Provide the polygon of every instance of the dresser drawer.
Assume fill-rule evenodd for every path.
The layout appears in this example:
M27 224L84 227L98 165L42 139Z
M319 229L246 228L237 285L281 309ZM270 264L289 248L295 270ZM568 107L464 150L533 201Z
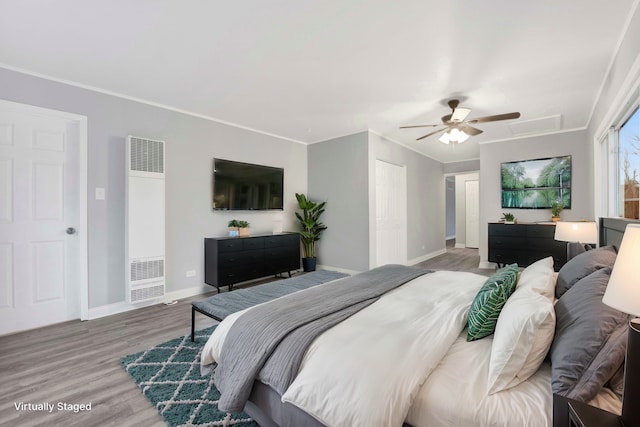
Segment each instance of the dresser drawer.
M239 251L243 249L243 243L241 239L237 238L238 239L228 239L218 240L217 243L218 247L218 251L221 252Z
M242 241L242 246L243 250L261 249L264 247L264 243L265 239L263 238L243 238Z
M221 269L227 267L232 266L249 264L258 263L263 261L264 254L263 250L246 250L248 251L224 252L220 252L218 259L218 264Z
M291 246L299 243L300 239L299 235L294 233L290 234L281 235L273 236L269 236L264 239L265 248L272 248L286 246Z

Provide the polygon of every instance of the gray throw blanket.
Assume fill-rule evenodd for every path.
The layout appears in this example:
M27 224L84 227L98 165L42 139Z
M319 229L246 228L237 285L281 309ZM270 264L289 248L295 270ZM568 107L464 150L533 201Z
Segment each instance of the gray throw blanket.
M231 327L226 337L214 375L214 382L221 393L218 405L221 410L235 412L242 411L250 394L254 381L260 373L260 379L282 394L294 379L307 348L318 335L379 299L383 294L428 272L423 269L398 265L386 265L363 273L295 293L253 308L239 317Z

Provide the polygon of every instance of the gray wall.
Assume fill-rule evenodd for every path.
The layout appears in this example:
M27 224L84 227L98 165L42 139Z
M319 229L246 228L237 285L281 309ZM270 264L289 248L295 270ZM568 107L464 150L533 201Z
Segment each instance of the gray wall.
M445 190L443 164L373 133L368 133L372 148L370 169L375 173L375 159L382 160L399 165L405 165L407 172L407 255L409 263L421 260L428 255L441 250L445 248ZM375 207L375 174L372 178L372 206Z
M382 160L399 165L405 165L407 170L407 255L409 262L418 260L432 253L444 249L445 231L445 198L444 177L442 164L370 132L364 132L309 145L308 153L308 194L313 200L328 201L323 221L328 227L318 245L318 263L324 266L354 271L368 270L375 262L375 248L370 227L375 227L375 159Z
M363 271L369 269L369 186L368 133L364 132L313 144L308 147L308 197L316 201L327 201L326 210L322 217L322 221L327 227L317 245L317 264L348 270Z
M233 218L249 220L253 233L271 231L276 227L295 229L295 192L305 192L307 188L307 146L180 113L0 68L0 98L12 101L88 116L88 242L89 264L89 308L125 301L124 223L125 143L127 134L166 141L166 220L167 292L178 291L203 285L203 237L225 235L227 221ZM274 212L213 212L211 208L211 183L212 161L216 157L285 168L285 210ZM96 187L106 187L106 201L96 201L93 196ZM185 278L185 271L195 269L197 277Z
M500 187L500 164L503 162L568 155L572 155L572 208L564 210L561 215L563 220L593 220L593 194L589 185L589 178L592 167L589 161L590 146L588 143L586 130L545 136L528 138L520 140L481 145L480 196L481 203L480 210L480 249L481 263L487 262L487 224L499 220L505 210L501 208ZM520 222L528 222L549 221L551 217L550 210L526 209L509 209Z

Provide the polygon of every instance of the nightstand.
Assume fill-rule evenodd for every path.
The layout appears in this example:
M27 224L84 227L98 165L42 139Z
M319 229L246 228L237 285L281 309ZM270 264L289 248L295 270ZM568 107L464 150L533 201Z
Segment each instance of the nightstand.
M619 416L596 407L591 406L585 403L566 398L554 394L554 427L626 427ZM565 412L567 417L558 416L560 412ZM557 406L565 406L563 408Z

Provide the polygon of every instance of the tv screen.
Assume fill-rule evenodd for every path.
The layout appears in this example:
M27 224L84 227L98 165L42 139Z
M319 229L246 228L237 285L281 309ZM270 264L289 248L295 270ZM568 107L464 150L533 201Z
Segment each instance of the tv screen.
M213 159L213 210L283 210L283 180L284 170L280 168L252 164L219 159Z
M502 208L537 209L549 209L553 203L558 202L562 203L565 209L571 208L571 156L557 157L501 163L501 192Z

